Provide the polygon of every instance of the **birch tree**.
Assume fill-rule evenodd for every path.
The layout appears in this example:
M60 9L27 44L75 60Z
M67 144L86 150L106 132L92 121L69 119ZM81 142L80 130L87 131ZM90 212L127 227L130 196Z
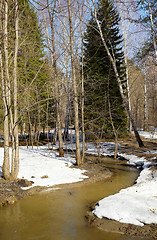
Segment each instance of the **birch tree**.
M17 65L18 43L18 0L13 0L14 8L14 19L15 23L14 32L15 35L14 40L14 54L13 65L13 97L11 90L11 79L9 73L10 69L9 60L9 56L8 47L9 49L8 40L8 26L9 18L8 20L9 8L9 1L1 1L1 8L5 12L1 11L1 33L3 37L3 48L3 50L1 46L0 54L1 70L2 91L4 114L4 151L3 174L4 179L16 179L18 174L19 168L19 154L18 131L18 121L17 88ZM11 130L12 141L11 174L10 172L10 168L9 147L9 127ZM13 99L13 109L14 113L12 112L11 101L11 96Z
M58 137L59 141L59 156L62 157L64 156L63 145L62 133L61 128L61 118L60 107L59 100L60 102L59 82L59 78L57 72L56 52L55 43L54 25L54 16L56 9L55 10L57 1L56 0L54 1L54 5L52 9L50 9L50 4L49 0L47 0L47 8L48 12L49 20L51 31L51 43L48 37L48 30L46 30L47 32L47 38L48 44L50 51L51 61L53 74L54 78L55 86L55 90L56 106L57 124ZM51 44L52 43L52 46Z
M74 47L73 32L72 17L71 4L71 0L69 0L67 1L68 5L68 15L69 19L70 37L70 49L71 65L72 73L73 91L73 95L74 93L73 100L74 98L73 102L75 115L75 129L76 147L76 159L77 165L80 165L82 163L81 160L80 148L79 133L79 124L78 107L78 95L77 91L76 76L75 66L74 51Z
M130 90L129 77L128 70L129 72L128 58L127 43L128 37L128 33L130 26L130 22L125 20L128 18L129 13L129 9L128 9L130 4L125 0L123 1L121 0L116 2L118 2L118 7L121 19L122 32L124 41L124 57L125 63L126 75L127 91L128 101L128 105L131 113L131 107ZM131 131L132 129L131 122L129 122L129 130Z

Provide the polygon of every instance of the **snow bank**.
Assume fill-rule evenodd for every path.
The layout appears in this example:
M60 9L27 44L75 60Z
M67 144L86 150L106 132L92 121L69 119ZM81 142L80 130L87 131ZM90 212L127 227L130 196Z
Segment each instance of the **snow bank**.
M70 155L65 155L65 157L60 158L56 152L54 151L48 151L46 145L45 147L41 146L43 147L33 147L35 148L20 147L19 151L20 155L20 166L19 171L18 178L24 178L34 182L32 186L53 186L57 184L60 184L76 182L81 181L86 178L88 177L84 175L84 171L79 169L71 168L70 167L74 162L75 164L75 159L69 156ZM0 167L2 166L3 162L3 148L0 148Z
M145 224L157 223L157 171L152 171L149 167L153 165L152 162L148 161L143 157L139 157L134 155L130 155L124 154L118 153L127 159L129 164L139 167L139 166L143 168L139 176L135 185L126 189L122 189L119 193L112 195L99 201L93 212L97 217L101 218L106 217L106 218L116 220L123 223L128 223L141 226Z
M141 173L135 185L126 189L121 190L120 192L116 194L103 199L103 200L99 201L98 205L93 212L96 216L100 218L105 217L116 220L123 223L128 223L141 226L145 224L157 223L157 174L153 175L151 170L145 168Z

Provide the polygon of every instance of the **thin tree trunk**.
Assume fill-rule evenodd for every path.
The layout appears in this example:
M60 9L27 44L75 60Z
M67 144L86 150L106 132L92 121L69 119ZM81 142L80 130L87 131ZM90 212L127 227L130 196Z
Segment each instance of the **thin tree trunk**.
M115 148L114 155L114 159L117 159L118 143L118 135L115 127L114 124L112 116L111 107L110 99L109 84L109 76L108 79L108 99L109 111L110 119L113 131L115 138ZM110 73L109 74L110 76Z
M146 65L144 62L144 130L148 130L148 102L147 91L148 93L147 89L148 91L147 86L147 78L146 69Z
M116 64L112 56L111 55L104 38L103 35L100 24L99 23L97 16L97 12L95 7L93 13L93 14L97 23L97 24L102 41L109 58L112 64L115 74L119 87L120 92L123 102L123 103L128 114L129 119L130 119L135 136L137 141L139 145L139 147L143 147L144 145L140 137L135 124L133 118L132 118L128 103L127 102L124 94L123 89L119 75L117 69ZM94 7L95 5L93 0L92 0Z
M49 136L49 100L48 100L46 102L46 120L47 134L48 145L48 149L50 149ZM49 95L48 88L47 86L47 92L48 98L49 99Z
M59 83L55 80L57 80L57 74L56 57L55 41L54 30L54 16L55 6L51 15L51 12L50 14L49 1L47 0L48 11L50 22L51 29L51 33L52 39L51 38L52 43L52 47L51 49L50 43L48 37L48 32L46 28L47 34L47 38L49 47L51 50L51 59L54 73L55 89L56 106L57 124L58 133L59 147L59 156L62 157L64 156L63 143L62 133L61 126L61 118L60 114L59 99Z
M82 63L81 70L81 111L82 127L82 163L84 162L85 150L85 132L84 117L84 60L83 56L84 58L83 49L83 40L82 25L82 20L81 22L81 32L82 44L81 49L82 47L81 51L82 51L81 61L82 59L81 63L82 61L81 65Z
M122 4L124 3L120 2L119 4L120 10L121 20L122 28L122 32L124 40L124 57L126 72L127 89L128 103L128 105L131 113L131 105L130 90L129 77L128 70L128 66L127 51L127 47L126 42L127 44L127 39L128 31L130 24L128 24L127 29L128 30L125 30L124 17L124 12L122 8ZM129 127L130 133L132 129L132 125L130 119L129 120ZM127 5L126 0L124 2L125 6Z
M18 45L18 1L16 0L14 1L15 7L15 40L14 65L13 79L14 87L14 130L13 128L14 142L13 147L15 148L14 153L15 154L13 158L12 163L11 175L13 179L16 179L18 175L19 169L19 146L18 129L18 112L17 97L18 93L17 92L18 87L17 80L17 63Z
M77 94L76 77L75 70L74 53L74 49L73 32L72 22L71 5L71 0L68 0L68 10L69 18L70 36L70 47L71 61L72 73L73 89L74 95L73 99L74 99L73 105L74 103L75 120L75 130L76 148L76 161L77 165L80 165L81 163L80 144L79 137L79 125L78 108L78 98Z
M5 74L3 79L3 64L1 63L2 70L1 74L2 78L2 86L4 86L3 90L4 94L3 93L4 112L4 154L3 171L3 176L5 179L9 179L10 177L10 170L9 151L9 106L9 91L10 91L9 87L9 83L8 58L8 34L7 30L8 26L8 3L9 2L5 1L4 6L4 30L3 28L4 36L4 42L3 40L4 48L4 57L5 55L4 63L4 67L5 71L4 72ZM1 57L1 62L2 60L2 55Z

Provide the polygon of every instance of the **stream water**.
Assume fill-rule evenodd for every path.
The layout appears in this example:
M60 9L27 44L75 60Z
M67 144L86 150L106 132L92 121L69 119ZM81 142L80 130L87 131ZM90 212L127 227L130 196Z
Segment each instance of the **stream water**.
M89 227L84 217L90 203L97 201L106 196L116 193L121 189L133 184L138 175L138 171L134 168L119 165L115 165L113 160L106 158L105 164L109 169L115 173L112 179L91 184L84 185L80 187L64 188L58 190L54 190L50 192L46 192L26 198L16 203L15 205L6 207L0 209L0 240L133 240L134 238L125 236L117 233L105 232L93 227Z

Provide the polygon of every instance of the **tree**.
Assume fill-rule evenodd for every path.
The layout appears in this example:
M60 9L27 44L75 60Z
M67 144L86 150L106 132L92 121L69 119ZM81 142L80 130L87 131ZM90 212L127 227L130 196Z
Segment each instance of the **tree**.
M147 97L146 95L147 93L146 89L147 87L145 83L145 78L142 70L136 65L133 62L129 60L128 63L128 73L130 89L130 97L131 103L132 115L138 128L142 128L145 124L145 110L147 107L146 100L147 102Z
M139 145L139 147L143 147L144 145L140 137L138 132L134 121L131 115L131 114L128 103L125 96L123 88L121 81L120 76L118 72L117 65L115 61L114 52L112 51L110 52L105 39L103 35L102 29L97 16L97 10L95 5L94 0L92 0L93 5L94 9L92 12L93 12L93 16L94 16L98 27L99 33L105 49L108 55L110 61L113 67L114 71L116 77L120 92L123 102L123 103L128 114L128 116L131 122L136 139Z
M47 94L45 86L47 81L48 84L50 74L47 70L48 61L45 55L44 51L44 47L43 36L41 26L38 19L37 14L32 6L28 0L21 0L19 6L20 15L19 22L19 43L18 66L19 92L19 106L21 114L21 119L20 123L22 126L25 122L29 133L29 144L33 144L33 139L31 133L33 129L35 132L36 139L39 139L41 128L45 126L45 117L42 113L44 110L44 99L46 103Z
M43 46L42 36L36 13L27 0L22 0L20 1L15 0L11 1L1 1L0 26L1 35L0 58L2 94L4 115L4 151L3 174L4 179L16 179L19 171L19 150L18 127L20 121L26 120L26 112L28 116L30 128L32 119L34 118L34 125L38 120L39 126L41 122L40 115L41 106L39 106L39 102L45 98L43 91L46 78L45 72L40 69L44 69L46 59L44 59L43 50ZM30 109L30 105L34 105L34 98L38 103L36 109ZM10 159L9 148L11 138L12 146L12 154ZM11 159L11 174L10 171L10 161ZM35 110L37 114L34 114Z
M76 81L76 72L75 65L74 52L74 48L73 31L72 15L71 12L71 0L68 0L68 15L69 19L70 37L70 49L71 65L72 73L73 91L73 95L74 93L73 100L74 98L73 102L75 115L75 129L76 147L76 159L77 165L78 165L82 164L80 150L79 132L79 127L78 104L77 88Z
M51 67L52 73L54 77L55 87L54 85L56 104L56 108L57 126L59 145L59 156L62 157L64 156L63 145L62 133L61 126L61 118L60 99L60 78L57 69L56 50L55 35L54 28L55 14L57 1L54 1L53 6L54 4L54 6L50 8L51 5L48 0L47 1L47 6L49 22L50 27L51 31L51 42L48 36L48 30L46 30L47 34L47 38L48 46L50 53L51 63Z
M113 125L115 126L114 130L119 128L119 132L123 133L126 129L126 116L124 108L122 104L122 98L120 94L119 88L113 66L110 62L107 52L104 47L99 30L95 16L92 15L87 27L84 42L84 60L85 64L84 68L85 76L85 112L86 120L89 124L88 125L94 126L93 128L94 132L103 131L103 135L104 134L113 130ZM122 37L120 33L119 27L119 23L120 19L118 14L111 1L99 1L97 8L97 18L101 26L102 33L112 57L116 63L118 73L121 79L121 82L124 87L125 79L124 54L122 48ZM92 125L90 123L92 119ZM111 119L111 114L112 116L112 122Z
M1 12L0 16L1 26L1 34L3 37L0 52L1 77L2 85L2 96L3 100L4 118L4 156L3 169L2 167L3 173L3 177L6 179L16 179L18 174L19 168L19 154L18 131L18 116L17 93L17 65L18 43L18 31L19 33L18 24L18 1L16 0L10 3L10 6L8 1L3 2L3 1L0 2L1 6ZM12 9L14 14L13 20L14 18L14 27L13 40L14 38L12 49L13 61L13 65L9 65L9 52L10 48L8 35L9 23L9 17L12 13ZM9 127L11 131L12 144L11 175L10 172L9 146ZM10 73L13 72L13 77L11 80ZM12 102L10 102L13 101L13 105Z
M137 10L141 12L139 19L135 21L137 22L144 25L147 31L147 34L148 38L143 47L142 51L142 55L145 56L151 53L153 53L156 60L156 65L157 63L157 30L156 32L157 26L157 4L156 0L140 0L136 2L136 4Z

